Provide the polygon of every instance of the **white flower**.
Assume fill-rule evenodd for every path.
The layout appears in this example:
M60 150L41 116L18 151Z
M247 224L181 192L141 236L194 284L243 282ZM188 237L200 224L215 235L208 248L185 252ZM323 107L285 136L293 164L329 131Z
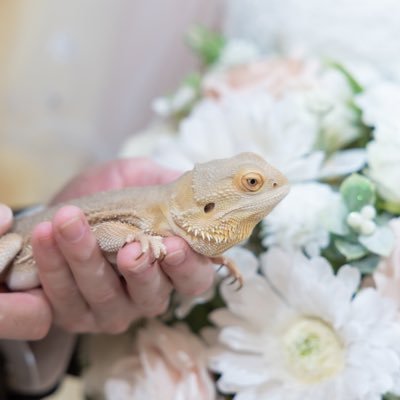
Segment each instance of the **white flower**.
M208 99L204 100L195 107L190 115L182 121L177 139L159 147L155 153L155 159L163 164L180 169L191 169L194 162L205 162L211 159L229 157L244 151L252 151L258 153L288 176L291 181L300 181L312 179L326 175L324 169L324 152L315 149L318 132L318 121L314 114L309 111L306 99L302 96L295 93L278 100L266 93L232 95L222 99L218 102ZM358 169L364 164L364 157L362 152L351 152L350 161L346 167L345 174ZM343 164L333 162L328 159L330 174L335 175L343 173ZM346 155L346 151L337 154Z
M353 93L345 77L338 71L332 68L327 68L321 71L319 78L319 87L309 96L314 97L317 107L316 112L320 107L321 122L321 144L325 150L332 152L340 149L352 142L360 136L360 128L358 125L358 116L355 108L350 106L353 97ZM325 105L325 109L321 108Z
M373 127L374 140L369 143L367 147L367 159L369 167L369 174L376 184L379 194L387 201L400 205L400 133L400 119L397 105L400 104L400 85L384 82L373 87L360 96L357 101L363 112L363 118L366 123Z
M357 269L346 266L341 268L336 276L326 260L322 258L308 259L300 253L289 254L277 249L272 249L262 257L262 266L265 276L256 276L246 282L241 290L237 291L226 285L222 285L222 295L229 308L214 311L211 318L220 328L219 338L224 346L215 349L210 358L210 364L213 370L221 374L217 385L223 393L237 393L234 400L262 400L267 399L314 400L379 400L381 395L389 391L398 392L400 388L400 325L396 318L396 308L392 302L382 297L373 289L362 289L353 297L360 283L360 275Z
M250 62L260 57L260 51L258 47L252 42L247 41L242 39L232 39L225 45L218 60L217 68L225 68L231 66L238 65Z
M189 107L195 100L197 96L196 90L192 87L190 85L184 84L172 95L168 97L161 97L154 100L153 105L153 110L159 115L163 117L168 117L183 111Z
M278 102L267 93L259 93L255 95L233 95L222 99L218 103L212 100L204 100L195 107L190 116L183 120L181 124L178 140L167 147L160 148L156 158L168 165L186 169L192 168L194 162L205 162L211 159L229 157L244 151L252 151L258 153L285 173L310 178L315 176L318 172L323 156L318 152L313 152L313 146L316 140L317 130L315 119L308 113L303 100L295 96L284 99Z
M289 194L269 215L263 222L263 245L267 247L273 245L277 245L287 250L299 250L303 249L308 255L313 256L319 255L320 249L329 245L329 234L326 221L332 213L339 214L338 209L340 206L340 194L333 192L329 185L316 183L301 184L293 185Z
M167 142L173 137L174 133L173 129L166 123L152 123L149 127L142 131L136 133L129 138L124 144L121 149L119 156L123 158L151 156L157 147L162 145L162 143Z
M133 349L126 351L122 356L117 349L118 358L114 357L112 362L108 357L102 360L102 352L113 351L112 337L108 337L103 348L98 348L93 363L86 374L86 383L90 379L86 386L88 395L93 394L93 387L95 392L103 389L105 400L160 400L216 400L216 395L214 383L206 368L205 349L204 344L184 326L168 327L155 320L149 320L145 327L140 329L137 334ZM101 371L101 379L96 378L96 371ZM101 387L94 387L93 382L99 382ZM124 334L125 342L129 340L129 336ZM118 343L121 337L115 337Z
M252 151L261 155L287 175L292 182L301 181L345 174L360 169L365 161L365 153L362 149L333 152L348 144L360 133L354 123L354 113L348 104L351 93L343 77L336 71L326 72L321 65L312 61L303 61L295 59L271 58L213 73L204 79L204 89L206 97L193 108L191 114L181 122L176 140L172 140L169 146L164 144L157 149L155 156L157 160L168 165L184 169L192 168L194 162L204 162L214 158L229 157L243 151ZM327 158L328 153L333 153L331 158Z

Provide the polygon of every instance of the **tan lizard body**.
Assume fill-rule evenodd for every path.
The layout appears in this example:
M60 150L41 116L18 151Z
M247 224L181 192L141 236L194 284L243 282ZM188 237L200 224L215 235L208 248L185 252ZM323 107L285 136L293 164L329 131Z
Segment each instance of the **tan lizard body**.
M143 251L151 249L158 260L165 255L165 248L162 242L163 237L174 235L184 238L193 249L199 253L210 257L213 262L224 264L228 267L232 275L241 282L241 276L233 262L222 256L224 251L249 237L255 225L271 211L288 192L287 180L280 172L253 153L243 153L233 157L196 165L192 171L187 172L175 181L167 185L125 189L101 193L67 202L82 208L102 250L108 255L114 254L125 244L134 241L141 241ZM30 243L31 230L41 221L50 220L62 204L32 215L16 219L11 232L0 238L0 269L3 279L11 290L26 290L40 285Z

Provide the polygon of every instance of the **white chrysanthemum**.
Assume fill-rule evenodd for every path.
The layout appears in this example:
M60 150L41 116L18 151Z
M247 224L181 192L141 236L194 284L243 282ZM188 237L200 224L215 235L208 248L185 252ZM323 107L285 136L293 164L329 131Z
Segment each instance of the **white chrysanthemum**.
M316 178L324 174L324 153L315 149L319 131L318 116L310 110L307 96L294 92L278 100L264 91L255 93L233 94L218 101L206 99L199 103L188 117L182 121L178 137L168 145L160 146L154 157L159 161L169 166L189 170L195 162L204 162L212 159L228 157L244 151L252 151L261 155L288 176L291 181L301 181ZM362 152L352 151L350 153L336 153L346 155L346 164L335 159L329 165L331 175L357 170L363 165L364 159Z
M325 248L329 243L329 234L326 221L330 214L334 213L338 215L338 210L340 206L340 194L333 192L329 185L316 183L301 184L293 185L289 194L269 215L263 222L262 237L263 235L263 245L267 247L277 245L287 250L304 250L309 256L318 256L321 248Z
M357 103L361 108L363 112L363 118L366 123L373 127L374 140L369 143L367 147L367 159L369 167L369 174L376 184L380 195L386 200L400 205L400 118L398 114L398 104L400 104L400 85L385 82L369 89L357 99Z
M214 350L210 357L210 364L213 370L221 374L217 387L224 393L236 393L235 400L268 400L272 399L309 400L379 400L381 395L389 391L397 393L400 389L400 329L395 306L391 301L382 297L373 289L363 289L353 297L360 283L360 275L357 269L348 266L342 267L335 277L331 267L324 258L308 259L300 253L289 254L277 249L272 249L262 257L262 266L265 276L253 276L239 292L226 285L222 285L222 295L229 308L215 311L210 317L220 329L219 339L224 346Z

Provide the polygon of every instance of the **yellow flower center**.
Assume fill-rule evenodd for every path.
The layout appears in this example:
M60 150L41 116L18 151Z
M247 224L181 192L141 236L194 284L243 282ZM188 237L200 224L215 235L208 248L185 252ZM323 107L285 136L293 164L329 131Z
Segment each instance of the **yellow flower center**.
M344 349L342 344L332 327L320 320L311 318L302 318L289 327L283 336L283 345L286 359L289 370L300 380L306 383L313 383L327 379L335 375L343 369L344 365Z

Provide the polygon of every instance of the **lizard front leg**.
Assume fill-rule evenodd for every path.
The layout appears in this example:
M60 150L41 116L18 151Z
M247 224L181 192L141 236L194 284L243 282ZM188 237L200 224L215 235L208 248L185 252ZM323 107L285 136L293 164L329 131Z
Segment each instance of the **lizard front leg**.
M141 245L143 254L144 253L151 249L156 259L162 259L166 254L166 249L161 236L155 236L146 234L138 228L134 226L119 222L110 221L108 222L104 222L93 226L92 230L96 238L101 249L106 252L116 252L126 244L135 241L139 241Z
M234 278L232 282L233 283L237 281L239 283L238 290L242 288L243 284L243 279L241 273L238 268L234 262L234 261L227 257L223 256L215 256L217 257L212 257L210 258L212 262L216 264L220 264L222 266L226 266L229 271L230 275Z

